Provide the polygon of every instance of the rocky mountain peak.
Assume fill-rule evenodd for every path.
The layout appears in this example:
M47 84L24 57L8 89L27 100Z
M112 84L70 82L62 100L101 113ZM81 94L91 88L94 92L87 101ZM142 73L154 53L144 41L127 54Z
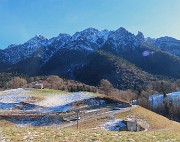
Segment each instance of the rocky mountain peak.
M69 34L61 33L58 35L59 40L61 37L62 39L65 38L70 38L71 36Z
M92 41L97 35L99 31L97 29L93 28L89 28L82 31L78 32L76 32L72 37L72 41L77 40L86 40L87 39Z
M30 45L37 44L48 41L48 39L41 35L37 35L35 36L26 42L28 44L32 44Z
M85 50L90 51L95 51L99 49L105 45L106 43L114 49L118 51L130 49L136 49L141 44L141 40L147 43L151 46L158 48L162 50L170 53L174 55L180 56L180 40L176 40L175 38L169 37L162 37L157 39L149 38L145 38L144 40L144 36L142 32L138 32L137 36L133 34L122 27L121 27L115 31L111 31L105 30L100 31L94 28L88 28L82 31L78 32L71 36L68 34L60 34L56 37L54 37L50 39L49 40L41 35L37 35L32 38L23 44L19 44L19 45L12 44L2 51L2 55L1 53L2 58L6 57L6 58L10 63L14 64L18 62L28 58L38 51L38 57L43 57L42 59L46 61L48 61L50 57L52 57L58 50L62 48L62 49L66 48L75 50L77 49L83 51Z
M14 44L11 44L6 48L12 48L18 45Z
M125 28L121 27L119 29L115 30L115 33L121 34L125 34L129 33Z
M141 40L139 41L144 41L145 40L144 37L143 33L139 31L138 32L137 36L136 34L137 39Z
M88 28L82 31L82 33L84 33L95 34L99 32L100 31L94 28L90 27L91 28Z

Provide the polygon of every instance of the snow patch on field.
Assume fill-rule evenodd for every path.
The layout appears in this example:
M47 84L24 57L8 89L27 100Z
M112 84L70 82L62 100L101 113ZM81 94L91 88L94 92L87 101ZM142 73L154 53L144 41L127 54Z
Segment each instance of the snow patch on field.
M109 131L119 131L119 129L126 126L122 121L123 120L117 119L113 119L109 121L101 125L100 124L100 129L106 130Z
M2 90L0 97L0 109L12 109L18 105L19 103L24 101L28 99L28 97L25 92L24 89L20 88L16 89L9 90L3 91Z
M42 113L51 112L62 112L70 110L72 108L71 103L88 99L93 98L95 98L95 96L93 93L83 92L75 92L77 93L60 94L56 94L45 96L43 100L39 102L36 102L32 104L27 104L24 106L22 107L26 107L21 109L25 110L31 110L31 106L33 111L34 110L35 110ZM10 110L19 108L19 106L22 106L22 102L28 102L28 101L31 97L31 96L28 89L18 88L20 89L14 89L10 90L2 91L0 95L0 110Z
M46 96L43 100L39 102L35 102L34 104L30 104L36 106L35 108L37 111L46 112L52 112L67 111L71 109L71 108L70 104L75 102L84 100L92 98L96 97L95 96L93 93L83 92L75 92L77 93L61 94L55 94ZM18 88L20 89L14 89L10 90L2 91L0 95L0 109L2 110L15 109L19 106L21 102L25 102L26 101L31 97L27 90L22 88Z
M15 89L3 91L1 95L0 96L0 102L5 103L18 103L23 101L27 99L29 97L24 93L24 89L20 88L19 89Z
M45 99L40 102L39 102L35 104L43 107L54 107L63 106L74 102L83 100L91 98L92 98L96 97L91 93L85 92L78 92L76 93L65 94L59 95L47 96Z

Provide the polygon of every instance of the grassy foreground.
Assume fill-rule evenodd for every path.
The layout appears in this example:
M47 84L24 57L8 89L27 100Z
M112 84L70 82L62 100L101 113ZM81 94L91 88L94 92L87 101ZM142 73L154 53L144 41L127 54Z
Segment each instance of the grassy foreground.
M179 142L180 141L180 137L179 133L175 132L176 133L170 132L137 132L139 133L133 132L111 132L95 130L78 130L78 131L70 129L57 129L45 127L33 127L35 128L30 127L28 128L13 128L15 129L8 128L2 129L3 134L5 137L6 141L11 141L16 142L23 141L48 142L62 142L60 141L69 142L95 142L93 141L100 142L113 142L126 141L147 142L155 142L159 141L166 142L171 142L175 141Z
M146 109L139 106L136 107L126 112L123 112L115 115L116 120L117 119L121 119L124 120L128 117L134 118L139 121L143 123L139 124L149 131L155 131L172 132L178 132L180 136L180 123L173 121L170 120L165 117L162 116L158 114ZM109 121L110 118L108 117L99 117L101 118L94 119L82 123L78 126L82 129L88 129L97 127L97 126L102 124L108 121ZM74 129L77 127L75 126L70 127L73 129Z
M121 113L114 116L117 118L124 118L130 115L136 117L137 119L141 119L145 121L150 125L150 129L146 132L113 132L95 129L93 130L89 126L97 125L101 124L103 119L93 120L85 122L80 125L81 130L78 130L74 127L63 129L51 126L37 127L31 127L29 126L21 128L14 124L4 120L0 120L0 133L1 139L5 139L7 141L19 142L23 141L44 142L81 142L122 142L120 141L129 142L158 142L156 141L163 142L180 142L180 124L176 122L168 120L168 119L150 111L138 106L130 111Z
M147 122L149 125L148 131L164 131L171 132L169 131L175 132L179 132L180 134L180 123L173 121L170 120L165 117L151 111L142 107L138 106L131 110L130 111L121 113L116 115L116 118L126 119L129 115L129 117L133 117L137 119L137 120L141 120Z

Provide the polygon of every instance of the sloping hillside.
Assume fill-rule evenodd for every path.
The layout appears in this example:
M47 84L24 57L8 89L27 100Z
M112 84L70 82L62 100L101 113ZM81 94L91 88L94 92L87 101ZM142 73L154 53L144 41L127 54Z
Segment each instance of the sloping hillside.
M117 114L116 117L117 118L125 119L126 118L130 116L135 117L135 119L140 119L146 121L149 125L149 130L147 131L165 131L180 132L180 123L173 121L170 120L165 117L163 117L163 116L153 112L149 110L139 106L133 109L128 112L125 112L121 114Z
M100 130L94 129L96 130L89 130L90 127L86 127L86 129L81 129L86 126L85 123L81 125L79 130L78 131L76 127L74 127L67 129L61 129L57 127L45 126L47 127L32 127L18 128L18 127L13 125L13 124L3 120L0 121L0 127L1 125L0 132L1 140L12 141L16 142L23 141L35 141L42 142L46 141L51 142L57 142L61 141L72 142L87 142L91 141L106 142L129 141L140 142L138 141L145 142L152 142L156 141L163 142L167 141L168 142L179 142L180 140L180 124L169 120L159 115L140 107L136 107L130 111L116 115L116 118L123 118L129 115L134 115L138 118L143 120L150 124L151 128L152 128L151 131L145 132L144 131L140 132L116 132ZM97 126L97 121L95 120L91 120L93 121L85 122L92 126L96 123ZM103 119L99 119L99 124L103 123Z
M125 111L121 113L115 114L115 119L125 120L129 118L132 118L140 122L144 122L140 124L146 129L146 131L151 132L151 131L155 132L159 131L164 132L175 132L180 133L180 123L173 121L170 120L165 117L139 106L138 106L128 111ZM82 129L92 129L96 128L96 129L100 128L101 124L103 124L109 121L112 118L106 117L102 117L95 119L81 123L79 127ZM76 126L72 127L70 128L76 128L74 127Z
M43 74L47 75L52 74L60 75L61 76L65 76L65 77L73 79L74 77L74 70L80 66L81 66L87 62L88 56L90 53L84 50L80 51L82 50L65 49L62 49L56 52L52 58L45 64L41 67L41 71L39 73L40 75Z
M142 43L137 47L133 49L129 47L126 47L125 49L120 45L117 47L111 43L113 41L108 41L102 48L103 50L112 54L118 57L124 58L126 60L130 62L135 65L142 70L154 75L160 75L177 78L180 78L179 72L180 70L180 58L169 53L163 51L145 43Z
M100 50L95 53L91 55L90 60L87 64L77 70L75 74L76 74L76 79L85 83L93 85L98 85L101 79L107 79L116 87L120 89L125 89L129 88L134 89L138 89L138 87L142 87L142 86L147 84L148 82L149 81L154 79L151 75L139 69L134 65L126 60L120 57L118 57L112 54Z

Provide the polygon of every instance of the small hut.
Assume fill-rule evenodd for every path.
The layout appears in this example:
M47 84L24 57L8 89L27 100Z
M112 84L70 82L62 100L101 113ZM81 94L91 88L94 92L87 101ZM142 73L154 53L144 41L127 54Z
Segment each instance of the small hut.
M44 89L43 84L36 83L34 86L35 89L43 89L43 87Z
M137 124L137 121L126 121L127 126L127 130L130 131L140 131L140 125Z

